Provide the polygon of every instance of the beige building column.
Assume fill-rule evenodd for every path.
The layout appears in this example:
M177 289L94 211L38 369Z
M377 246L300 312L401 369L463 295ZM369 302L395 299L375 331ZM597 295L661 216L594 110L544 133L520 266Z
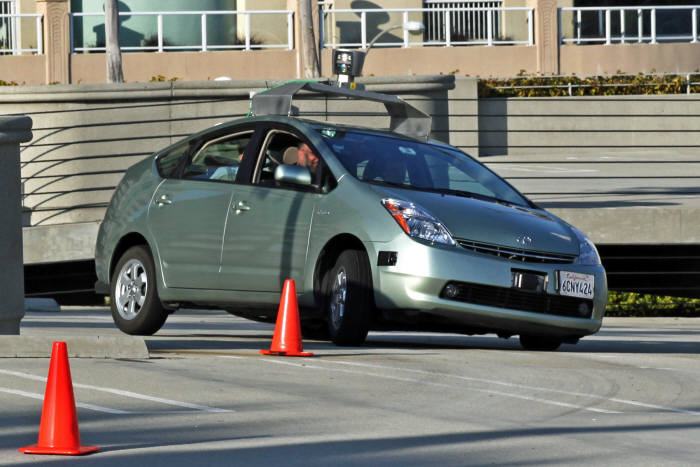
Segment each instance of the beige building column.
M37 12L43 15L44 51L46 58L45 84L57 83L66 84L70 83L70 39L69 18L70 4L69 0L36 0L37 6Z
M557 0L529 0L528 5L534 8L534 16L535 30L534 35L535 45L537 49L537 62L536 69L537 73L550 74L559 74L559 68L558 19L558 4Z

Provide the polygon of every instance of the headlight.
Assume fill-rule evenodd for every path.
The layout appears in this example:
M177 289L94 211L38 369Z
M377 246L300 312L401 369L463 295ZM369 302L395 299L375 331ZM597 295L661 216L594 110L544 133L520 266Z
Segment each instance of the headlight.
M382 200L382 204L394 218L399 225L409 236L424 240L433 243L439 243L449 245L454 245L456 244L447 230L441 222L422 208L410 202L389 198Z
M575 234L579 242L580 253L577 262L578 264L589 265L601 265L601 260L598 252L592 241L584 234L578 230L572 227L572 230Z

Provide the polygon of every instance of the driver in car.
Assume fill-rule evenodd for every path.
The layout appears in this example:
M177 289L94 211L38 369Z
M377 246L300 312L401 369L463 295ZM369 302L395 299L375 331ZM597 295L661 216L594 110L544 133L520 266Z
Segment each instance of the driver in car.
M307 143L302 142L298 145L297 160L297 164L300 166L307 167L312 173L315 173L318 166L319 159L313 152Z

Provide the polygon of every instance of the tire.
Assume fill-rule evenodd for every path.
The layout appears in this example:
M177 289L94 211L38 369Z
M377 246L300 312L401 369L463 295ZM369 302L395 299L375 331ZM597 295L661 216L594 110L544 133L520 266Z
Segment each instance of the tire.
M157 291L154 261L150 252L146 246L134 246L127 250L119 260L115 268L110 285L111 310L114 322L120 330L127 334L134 335L151 335L158 331L166 321L168 313L161 304Z
M559 348L562 343L561 339L550 337L531 335L520 335L519 339L522 347L527 350L536 351L554 351Z
M325 274L324 283L325 308L328 322L328 330L332 343L341 346L360 346L365 340L370 326L373 306L371 278L371 273L366 253L358 250L345 250L338 257L334 266Z

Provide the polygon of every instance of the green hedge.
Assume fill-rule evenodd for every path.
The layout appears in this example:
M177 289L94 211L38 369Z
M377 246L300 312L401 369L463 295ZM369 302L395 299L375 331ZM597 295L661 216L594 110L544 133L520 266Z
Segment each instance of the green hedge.
M660 75L648 74L628 75L620 73L613 75L607 75L586 77L566 76L547 76L525 75L522 70L515 78L488 78L479 80L479 97L547 97L570 96L645 95L670 94L686 94L688 90L688 80L691 84L690 89L691 93L700 93L700 74L683 75L667 74Z
M606 316L635 317L700 317L700 299L677 297L649 295L629 292L618 292L610 291L608 295L609 302L606 311Z

